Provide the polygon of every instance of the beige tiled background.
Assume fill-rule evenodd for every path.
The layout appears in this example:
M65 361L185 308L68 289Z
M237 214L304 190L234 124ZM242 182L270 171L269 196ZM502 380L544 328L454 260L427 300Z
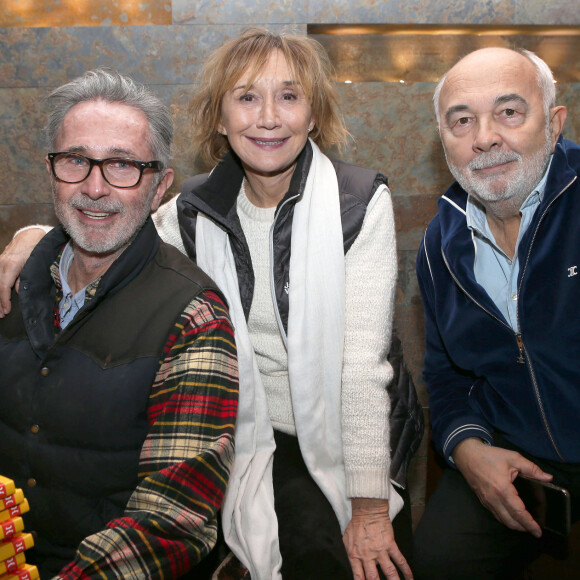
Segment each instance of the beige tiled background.
M28 223L54 221L43 161L45 151L41 130L46 112L42 99L48 90L95 66L105 64L150 84L175 113L177 129L176 156L177 184L202 168L188 151L187 100L200 64L209 51L251 24L312 34L327 46L337 70L337 86L349 130L355 139L343 156L347 160L382 171L389 177L397 219L399 260L398 325L424 407L428 404L421 376L423 349L422 309L414 271L415 256L423 229L435 212L437 197L451 181L438 141L430 97L437 79L459 56L479 46L494 45L521 46L535 50L552 65L558 78L559 103L567 105L570 112L565 136L580 140L580 36L580 13L576 0L451 0L447 2L351 0L221 0L209 1L173 0L1 0L0 11L0 247L4 246L17 228ZM419 515L424 503L427 437L411 466L410 483L415 513ZM354 25L366 24L365 34L352 35ZM343 31L323 25L353 25Z

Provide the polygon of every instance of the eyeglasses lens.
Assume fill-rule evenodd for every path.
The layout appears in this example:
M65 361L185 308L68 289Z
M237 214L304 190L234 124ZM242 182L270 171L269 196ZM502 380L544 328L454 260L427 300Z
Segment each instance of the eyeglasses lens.
M56 177L64 182L73 183L81 182L87 178L94 164L98 164L104 177L111 185L121 187L131 187L135 185L139 182L141 174L141 167L131 159L115 158L106 159L96 163L81 155L64 153L58 155L54 158L53 165Z

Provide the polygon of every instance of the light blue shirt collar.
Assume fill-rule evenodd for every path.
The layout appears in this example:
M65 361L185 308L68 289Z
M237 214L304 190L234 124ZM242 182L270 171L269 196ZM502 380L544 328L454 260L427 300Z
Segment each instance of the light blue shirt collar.
M76 314L83 306L85 302L86 286L73 295L72 291L68 283L68 272L74 257L74 250L70 241L65 247L62 254L59 266L59 273L63 296L59 304L60 322L61 329L64 329L72 320Z
M543 198L551 162L551 158L543 177L534 189L527 197L520 207L521 219L515 251L513 260L508 257L497 245L488 224L484 207L472 197L468 197L466 209L466 220L468 228L472 231L475 254L473 270L476 281L482 286L514 331L518 333L518 281L519 271L518 250L520 241L527 230L540 203Z

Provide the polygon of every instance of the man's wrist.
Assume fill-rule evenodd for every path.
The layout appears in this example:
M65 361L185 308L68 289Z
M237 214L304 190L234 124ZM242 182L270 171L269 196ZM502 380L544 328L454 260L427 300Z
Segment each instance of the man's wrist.
M487 447L491 445L487 440L477 437L469 437L459 442L452 451L451 460L457 468L461 471L462 466L474 452L476 453L482 447Z

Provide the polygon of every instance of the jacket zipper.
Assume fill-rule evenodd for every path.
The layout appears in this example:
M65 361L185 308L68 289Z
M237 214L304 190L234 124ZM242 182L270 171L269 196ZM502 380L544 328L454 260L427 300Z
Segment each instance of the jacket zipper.
M517 359L516 359L518 363L523 364L525 364L525 360L523 355L524 353L524 349L523 340L520 332L517 332L515 336L516 336L516 340L519 350L519 355ZM519 319L518 321L518 330L519 328Z
M536 398L541 415L547 434L558 457L563 461L566 461L559 450L551 431L545 412L533 366L529 356L527 356L529 370ZM520 295L524 277L530 258L532 249L540 226L547 212L555 202L576 180L576 175L551 201L545 209L540 218L534 232L534 235L530 244L520 279L520 283L518 289L518 299ZM521 333L519 331L520 327L519 310L519 298L518 300L517 312L518 344L520 351L520 357L523 362L523 356L526 352Z
M506 323L498 317L492 313L474 298L462 285L454 274L448 262L445 254L442 248L441 252L443 259L450 274L454 281L457 285L468 298L479 307L486 313L497 321L505 327L513 334L513 329ZM516 338L516 342L519 347L518 337L522 338L518 333L514 333Z
M278 216L280 215L283 207L290 202L300 197L300 193L285 200L278 208L275 214L274 220L270 229L269 240L270 265L269 272L271 293L277 322L280 330L285 347L288 349L287 336L286 331L284 328L280 315L274 279L274 250L273 235Z

